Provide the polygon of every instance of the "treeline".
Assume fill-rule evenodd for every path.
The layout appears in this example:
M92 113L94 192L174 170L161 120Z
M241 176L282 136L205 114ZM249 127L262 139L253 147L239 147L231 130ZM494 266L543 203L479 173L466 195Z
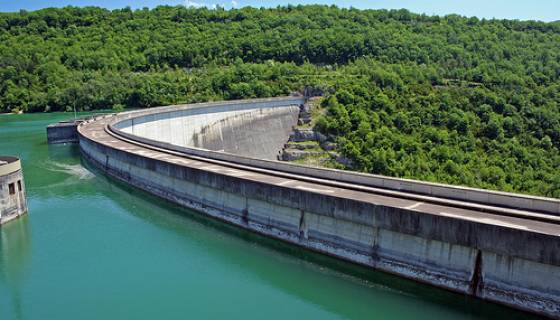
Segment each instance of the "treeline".
M283 95L307 86L321 87L327 94L324 104L328 111L317 125L339 143L342 153L354 160L355 168L367 172L560 197L560 24L529 21L488 20L451 15L443 17L412 14L405 10L360 10L321 6L292 6L269 9L246 8L233 10L161 6L152 10L81 8L45 9L36 12L0 13L0 112L19 111L36 112L78 109L84 110L131 107L138 108L177 103Z
M168 67L154 68L145 72L127 72L108 70L84 71L70 70L52 63L38 67L38 74L29 75L35 86L30 87L21 85L25 80L14 82L6 81L6 89L0 99L0 106L4 107L4 111L22 110L31 112L56 111L86 110L118 108L141 108L173 104L274 96L287 95L303 86L300 81L307 77L299 77L298 74L316 73L317 68L312 65L297 66L292 63L275 63L271 61L263 64L248 64L240 62L227 66L210 65L188 71ZM20 77L16 72L13 77Z
M442 79L456 79L483 84L488 87L531 88L556 84L560 75L560 23L525 22L502 20L482 20L451 15L443 17L412 14L405 10L360 10L321 6L280 7L275 9L242 8L238 10L174 7L163 6L150 10L83 8L44 9L36 12L0 13L0 111L19 109L28 111L64 110L77 93L71 86L88 85L97 91L96 80L103 81L110 77L126 83L132 77L141 82L155 81L151 75L173 70L189 76L196 69L206 69L208 65L229 66L239 59L246 63L265 63L269 61L326 66L346 64L362 57L371 57L382 63L428 66L436 67L436 75ZM155 101L138 104L134 98L118 101L128 107L148 106L169 100L158 97ZM84 109L106 106L115 99L102 99L95 103L79 106ZM141 91L141 84L132 84ZM170 94L162 88L164 97Z
M339 78L332 91L322 102L328 113L318 121L317 128L337 140L341 152L354 161L353 169L366 172L408 178L508 191L522 192L560 198L560 114L558 106L560 102L560 84L526 89L489 88L462 83L434 86L431 82L434 70L420 66L406 66L395 64L384 64L369 60L362 60L344 67L344 74L361 74L361 77Z

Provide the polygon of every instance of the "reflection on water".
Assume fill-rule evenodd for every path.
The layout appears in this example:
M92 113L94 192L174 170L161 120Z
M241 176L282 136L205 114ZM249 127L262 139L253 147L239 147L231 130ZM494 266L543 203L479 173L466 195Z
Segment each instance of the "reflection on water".
M31 249L31 240L28 223L28 215L24 215L19 218L8 223L0 227L0 281L7 285L7 289L11 294L11 302L15 312L16 319L22 319L22 314L21 296L20 289L27 271L27 263L29 262Z

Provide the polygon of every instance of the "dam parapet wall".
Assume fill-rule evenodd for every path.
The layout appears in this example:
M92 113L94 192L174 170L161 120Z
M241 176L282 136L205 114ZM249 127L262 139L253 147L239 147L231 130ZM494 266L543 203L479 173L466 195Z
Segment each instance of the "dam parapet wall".
M341 171L305 167L187 146L175 145L168 141L156 141L157 136L141 136L131 128L133 123L144 123L152 119L177 118L157 116L159 112L184 112L171 107L122 114L99 121L86 122L78 127L80 147L85 158L110 175L129 184L173 202L249 230L332 256L450 290L555 318L560 318L560 260L560 229L554 215L540 219L530 219L506 208L486 208L492 204L490 196L471 206L444 198L436 200L421 193L406 193L393 184L391 188L371 187L368 182L391 178L349 173ZM265 102L273 109L277 102L282 108L294 104L275 100L251 100L179 107L203 113L205 108L227 112L235 108L253 110L251 104ZM545 201L554 213L556 200L503 193L509 197ZM414 182L409 188L423 187L423 182ZM501 215L500 211L511 211L509 215Z

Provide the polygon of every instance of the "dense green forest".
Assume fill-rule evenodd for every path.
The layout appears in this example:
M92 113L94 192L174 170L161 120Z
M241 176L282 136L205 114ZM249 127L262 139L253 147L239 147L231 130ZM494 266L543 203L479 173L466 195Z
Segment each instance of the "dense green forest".
M326 94L323 104L327 111L316 126L339 144L339 151L354 161L354 169L395 176L560 197L560 24L529 21L483 20L452 15L443 17L412 14L405 10L362 10L320 6L292 6L269 9L247 8L232 10L164 6L149 10L82 8L45 9L36 12L0 13L0 112L19 111L32 112L139 107L148 107L175 103L283 95L307 86L322 88Z

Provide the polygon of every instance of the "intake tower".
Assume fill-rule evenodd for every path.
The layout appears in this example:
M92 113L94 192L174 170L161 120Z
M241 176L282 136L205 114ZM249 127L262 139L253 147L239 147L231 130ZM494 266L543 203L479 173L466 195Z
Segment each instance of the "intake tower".
M0 225L19 217L27 212L27 204L25 192L25 187L20 159L16 157L6 156L0 156Z

